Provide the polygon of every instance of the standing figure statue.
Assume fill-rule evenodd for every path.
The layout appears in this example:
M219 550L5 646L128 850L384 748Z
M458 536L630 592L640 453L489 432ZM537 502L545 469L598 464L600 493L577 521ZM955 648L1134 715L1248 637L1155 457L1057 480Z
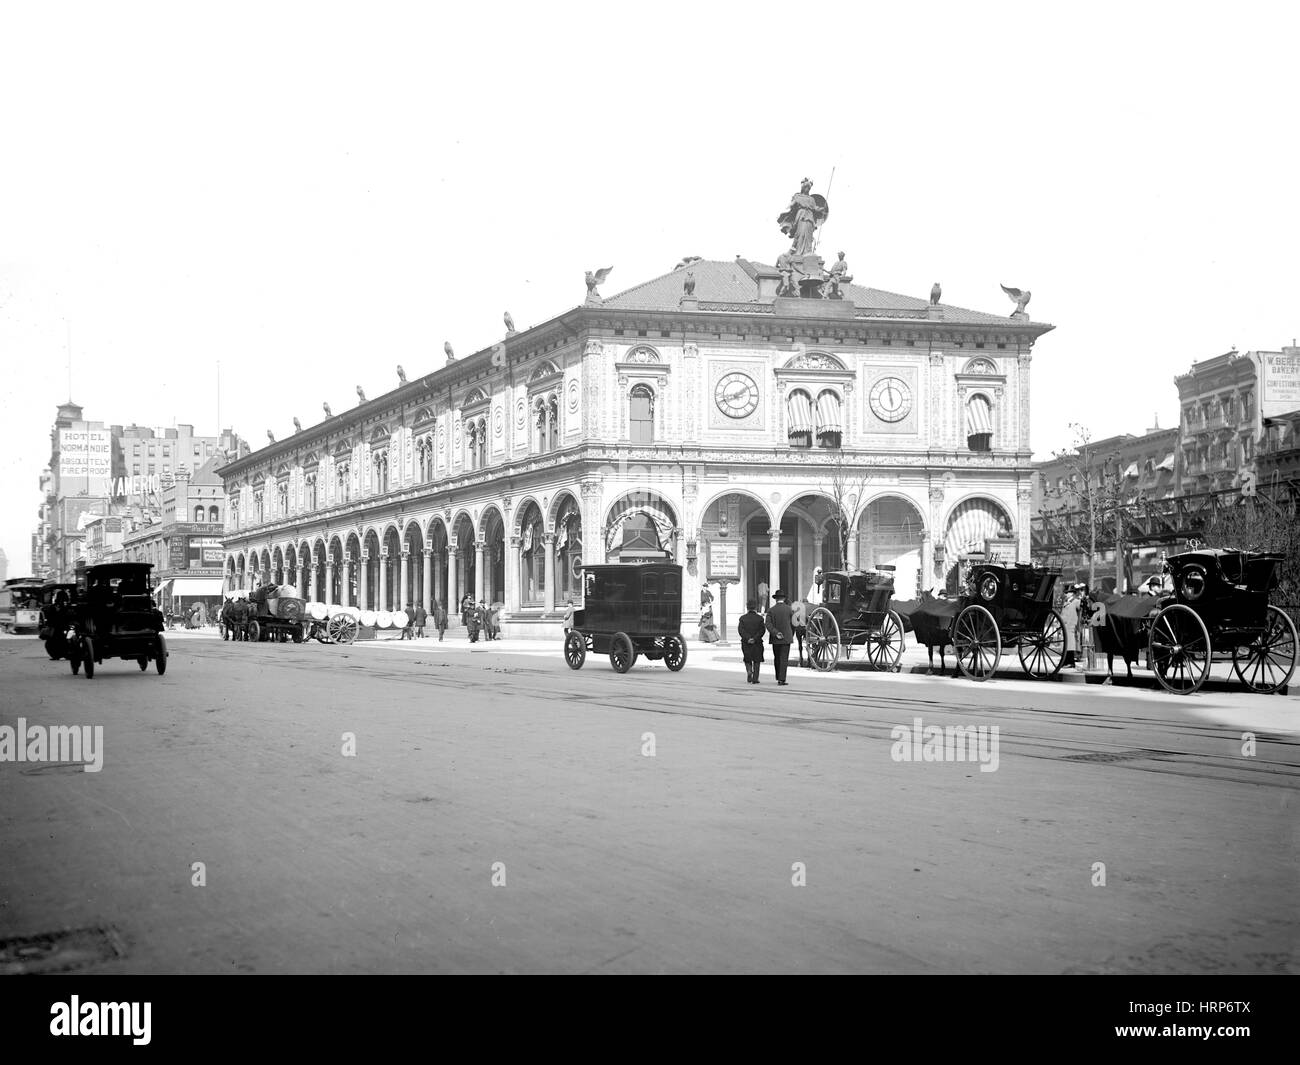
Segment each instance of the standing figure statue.
M841 250L838 254L838 259L825 274L822 295L822 299L842 298L841 286L852 281L852 275L848 273L848 265L845 259L845 253Z
M793 196L789 208L777 218L782 232L792 239L791 251L797 256L809 255L814 249L816 227L824 223L829 211L827 201L821 195L811 194L812 180L805 178L801 184L801 191Z
M776 267L781 276L781 282L777 295L800 295L795 277L797 268L794 262L794 250L787 250L777 257Z

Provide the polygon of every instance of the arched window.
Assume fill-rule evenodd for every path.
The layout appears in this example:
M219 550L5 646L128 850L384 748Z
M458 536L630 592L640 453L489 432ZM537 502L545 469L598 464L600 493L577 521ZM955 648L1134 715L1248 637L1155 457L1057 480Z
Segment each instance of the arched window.
M209 522L215 524L219 522L219 508L215 505L209 506L208 519Z
M558 427L558 398L553 393L549 399L547 406L548 423L549 433L547 450L551 451L557 449L559 440Z
M418 469L418 475L420 483L427 483L433 479L433 438L431 432L421 437L417 443Z
M202 523L204 520L204 508L201 504L195 506L194 519L195 523Z
M631 390L629 401L630 442L634 444L643 443L652 443L654 439L654 394L650 387L640 383Z
M576 503L570 498L565 503L557 519L556 565L557 605L562 604L566 598L573 598L576 603L581 597L582 591L580 567L582 560L582 527L580 511Z
M968 448L973 451L990 451L991 447L993 427L992 404L982 393L971 396L966 405L966 413Z
M317 507L318 502L317 497L317 472L314 470L305 474L304 479L304 504L307 511L314 511Z
M539 453L544 453L547 449L547 414L545 402L539 398L534 405L533 414L535 450Z
M545 593L545 558L544 525L540 511L535 504L529 504L528 510L522 517L521 523L520 564L520 596L522 606L543 606Z
M796 448L810 448L813 434L813 422L812 399L808 392L801 389L796 389L790 393L787 399L787 410L788 438L790 446Z
M350 461L341 461L336 463L336 497L339 502L345 503L350 501L351 495Z
M372 459L372 491L376 494L385 494L389 489L389 456L387 448L374 452Z
M278 481L277 486L277 516L282 517L288 514L289 490L287 478Z
M824 448L837 449L841 446L842 432L842 414L840 398L836 392L828 389L821 392L818 396L815 411L817 426L816 434L818 446Z

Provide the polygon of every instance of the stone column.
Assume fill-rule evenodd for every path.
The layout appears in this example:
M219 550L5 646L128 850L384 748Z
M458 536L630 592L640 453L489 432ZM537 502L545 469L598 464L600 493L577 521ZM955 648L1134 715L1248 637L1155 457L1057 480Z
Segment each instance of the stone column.
M326 605L333 605L333 587L334 565L331 559L325 563L325 599L324 601Z
M922 592L934 585L934 556L933 537L928 529L921 534L921 567L920 582Z
M375 610L387 610L388 574L389 555L386 548L381 547L379 555L378 571L378 600Z
M769 539L770 553L768 582L770 595L779 589L787 591L787 595L792 595L791 590L781 588L779 575L780 549L780 539L781 533L779 528L769 528ZM760 604L760 610L766 610L769 604Z
M459 601L460 597L458 577L459 553L458 547L453 544L448 547L448 568L447 609L449 614L459 615Z
M361 560L359 574L358 601L357 606L363 610L370 609L369 594L369 549L362 549L360 556Z
M421 553L422 597L422 605L427 613L431 613L433 604L432 594L433 570L432 561L433 549L426 546Z
M484 568L485 542L479 539L474 542L475 574L475 602L485 602L485 575Z
M347 606L353 605L351 599L351 553L344 551L343 556L340 594L341 604Z
M558 537L553 533L547 533L543 535L544 554L544 611L548 613L555 611L555 545Z
M521 537L517 535L510 536L505 568L506 609L511 614L517 613L520 609L520 557Z
M443 567L445 560L446 551L445 547L441 549L430 549L434 552L433 559L433 591L434 597L438 602L442 602L444 598L445 586L443 574Z
M300 594L302 599L306 600L310 599L308 592L308 571L310 567L304 564L300 564L298 568L298 576L300 584Z
M395 605L396 610L405 610L408 601L409 587L408 573L409 569L410 554L408 550L404 549L400 552L399 569L399 594L398 601Z
M846 566L849 571L853 571L860 568L859 561L859 545L860 531L856 527L850 530L847 545L847 549L848 557L846 561Z

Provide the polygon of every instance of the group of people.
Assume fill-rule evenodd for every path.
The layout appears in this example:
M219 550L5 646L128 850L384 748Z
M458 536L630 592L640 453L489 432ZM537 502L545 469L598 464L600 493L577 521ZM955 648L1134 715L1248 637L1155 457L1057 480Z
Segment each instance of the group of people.
M440 603L434 601L432 614L421 605L416 605L408 602L405 609L406 623L400 638L404 640L425 638L425 629L431 619L437 631L439 640L443 641L448 622L447 612Z
M772 649L775 676L778 686L786 686L789 651L796 638L795 611L786 600L786 593L779 589L771 595L774 601L764 615L759 612L759 599L748 599L746 612L736 626L749 683L758 685L764 656L764 639L765 634ZM800 662L802 665L802 639L800 639Z
M483 601L475 602L472 595L468 594L461 601L461 618L471 643L477 643L481 637L486 640L493 641L501 639L499 618L500 604L487 605Z

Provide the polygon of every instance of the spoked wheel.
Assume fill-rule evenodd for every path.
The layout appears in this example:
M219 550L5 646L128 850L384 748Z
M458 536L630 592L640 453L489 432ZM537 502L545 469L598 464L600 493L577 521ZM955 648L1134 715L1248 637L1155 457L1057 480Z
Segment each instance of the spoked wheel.
M168 653L164 636L160 633L157 637L155 652L155 664L158 675L162 675L166 673Z
M262 634L261 626L255 621L250 621L247 626L246 637L250 642L259 642Z
M1209 634L1201 618L1188 606L1176 603L1166 607L1159 612L1152 623L1149 636L1148 651L1151 667L1160 683L1166 690L1176 694L1192 694L1201 687L1209 673L1211 661L1211 648Z
M834 669L839 659L841 646L841 635L839 626L833 614L824 607L817 607L806 622L806 637L809 659L814 668L823 672Z
M904 630L901 617L891 609L884 617L878 631L868 634L865 644L865 651L868 662L874 669L893 672L899 665L904 648Z
M665 638L663 658L665 664L670 671L680 671L685 665L687 658L687 647L684 639L679 635L672 635Z
M1297 662L1297 629L1291 618L1276 606L1269 606L1264 627L1258 637L1247 646L1234 648L1233 665L1238 677L1254 692L1266 694L1275 693L1288 684L1295 670Z
M564 649L565 661L570 668L576 670L582 668L586 655L586 642L582 634L573 629L565 636Z
M95 660L94 656L95 652L92 637L84 637L82 643L82 659L85 669L85 675L87 679L93 679L95 668Z
M995 673L1001 657L1001 638L996 621L988 610L978 605L971 605L962 610L955 620L952 631L954 650L960 670L969 679L984 681Z
M1054 676L1061 670L1064 661L1066 638L1064 622L1055 611L1051 611L1045 620L1041 632L1024 634L1019 640L1018 651L1022 668L1032 679L1043 679Z
M300 644L304 641L304 630L305 626L301 625L294 628L291 634L293 643Z
M335 642L349 644L355 641L358 631L357 619L350 614L340 613L329 619L327 630L328 634Z
M627 673L635 662L636 654L630 637L626 633L620 632L613 635L609 655L611 664L615 671L621 674Z

